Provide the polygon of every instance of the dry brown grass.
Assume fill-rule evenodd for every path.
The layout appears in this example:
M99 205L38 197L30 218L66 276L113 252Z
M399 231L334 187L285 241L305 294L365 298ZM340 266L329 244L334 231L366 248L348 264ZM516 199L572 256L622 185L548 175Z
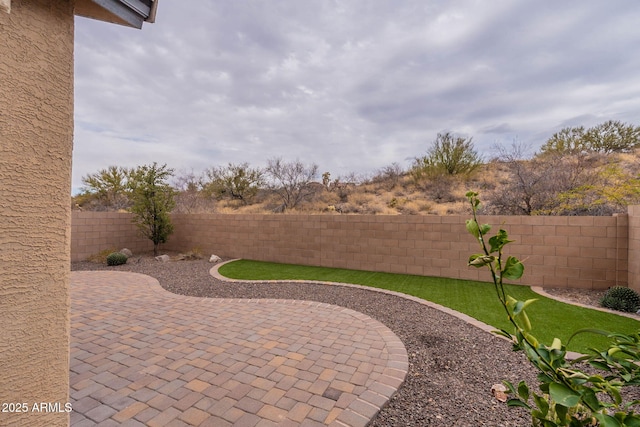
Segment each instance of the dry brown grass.
M111 247L112 248L107 248L95 254L89 256L86 260L89 262L100 264L106 264L107 260L107 256L112 253L118 251L118 249Z
M466 202L465 193L470 190L490 190L496 188L504 178L505 171L498 167L485 165L478 169L471 177L447 177L429 182L415 182L408 173L391 182L379 179L350 186L348 191L340 192L336 189L328 190L321 187L311 200L303 202L294 209L286 210L285 213L346 214L403 215L438 215L467 214L468 210ZM276 212L282 203L278 196L265 194L252 204L244 205L237 201L221 200L217 202L215 212L226 214L270 214Z

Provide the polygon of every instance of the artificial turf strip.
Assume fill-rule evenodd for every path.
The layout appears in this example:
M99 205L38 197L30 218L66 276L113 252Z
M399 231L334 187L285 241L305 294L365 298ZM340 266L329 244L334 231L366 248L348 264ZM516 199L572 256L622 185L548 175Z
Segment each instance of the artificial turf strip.
M219 273L232 279L255 280L312 280L355 284L380 288L412 295L454 309L495 327L511 331L504 309L499 302L492 283L435 277L306 266L246 260L239 260L220 266ZM515 285L506 285L506 292L518 300L525 300L533 298L539 299L526 309L533 326L533 334L549 346L555 336L560 338L564 344L574 331L585 328L592 328L621 333L633 333L640 329L640 324L637 320L617 315L567 304L538 295L527 286ZM589 347L602 348L607 345L607 339L596 334L582 334L574 338L568 346L568 350L584 353Z

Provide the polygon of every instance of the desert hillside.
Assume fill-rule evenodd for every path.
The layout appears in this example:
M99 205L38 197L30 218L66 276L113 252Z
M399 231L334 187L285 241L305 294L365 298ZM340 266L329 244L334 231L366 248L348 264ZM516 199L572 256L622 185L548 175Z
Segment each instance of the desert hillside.
M280 186L263 182L248 191L235 190L191 174L174 176L176 206L172 211L182 213L219 213L232 214L245 213L262 214L281 213L408 215L434 215L467 214L469 210L466 202L465 193L470 190L478 191L484 201L484 213L526 215L608 215L626 211L627 204L640 204L640 148L626 152L539 156L526 159L507 153L490 160L480 162L469 172L452 174L429 170L418 173L415 166L405 171L395 163L367 176L332 177L327 173L321 174L316 170L305 182L282 182ZM124 189L121 194L105 196L97 192L86 192L74 198L72 202L75 209L90 210L127 210L127 194ZM244 173L251 169L246 165L239 165L245 168ZM291 203L293 196L300 198Z

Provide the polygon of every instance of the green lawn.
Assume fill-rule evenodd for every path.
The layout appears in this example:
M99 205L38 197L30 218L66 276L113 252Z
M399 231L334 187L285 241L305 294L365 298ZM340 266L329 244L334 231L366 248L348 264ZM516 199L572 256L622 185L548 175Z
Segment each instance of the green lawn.
M315 280L356 284L391 290L411 295L443 305L464 313L494 327L511 330L504 311L496 296L493 283L400 274L282 264L245 260L240 260L223 265L219 270L221 274L229 278L249 280ZM632 333L640 329L640 323L634 319L566 304L540 296L526 286L507 285L507 292L519 301L537 297L538 301L526 308L533 325L533 334L549 345L555 336L560 338L564 344L574 331L584 328L593 328L622 333ZM606 338L592 334L582 334L572 340L569 347L570 351L585 352L588 347L600 348L606 346Z

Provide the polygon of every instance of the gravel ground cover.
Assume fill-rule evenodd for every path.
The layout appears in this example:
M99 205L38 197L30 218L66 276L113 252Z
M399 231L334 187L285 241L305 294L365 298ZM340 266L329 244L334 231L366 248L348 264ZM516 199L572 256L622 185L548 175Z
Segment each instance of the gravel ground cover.
M398 297L364 289L306 283L234 283L217 280L208 273L212 265L205 260L177 261L161 263L148 256L132 257L126 265L114 267L88 262L72 263L72 270L91 270L108 269L143 273L158 279L162 287L171 292L184 295L217 298L265 298L310 300L343 306L363 313L384 323L403 341L409 356L410 368L405 383L372 422L371 426L529 426L530 420L525 410L509 407L493 398L491 387L505 379L516 383L524 379L531 385L536 384L536 373L522 354L513 352L508 342L472 326L454 317L418 303Z

